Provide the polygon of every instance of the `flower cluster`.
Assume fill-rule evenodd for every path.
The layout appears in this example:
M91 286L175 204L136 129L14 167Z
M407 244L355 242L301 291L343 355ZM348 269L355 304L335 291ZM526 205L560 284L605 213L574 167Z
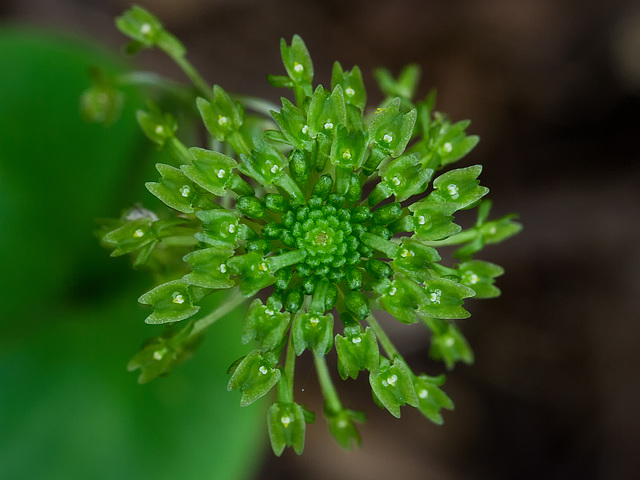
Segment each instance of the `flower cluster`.
M471 258L487 244L497 243L517 233L521 226L509 217L489 221L488 188L479 185L480 165L442 171L471 151L479 139L465 134L469 121L453 123L434 109L435 96L412 103L418 77L416 66L407 67L396 80L383 69L376 74L386 100L377 108L369 109L363 80L358 66L346 71L336 61L329 89L313 85L313 62L300 36L294 36L291 44L280 41L286 75L268 77L273 86L292 89L295 103L283 97L282 106L269 108L270 119L245 112L249 109L261 110L257 100L230 95L219 86L208 88L184 58L184 47L147 11L135 6L118 20L118 27L133 39L135 48L157 46L176 59L201 91L195 105L211 138L210 149L185 147L178 138L175 118L155 107L137 113L140 125L152 142L173 152L176 165L158 164L159 181L147 183L147 189L176 213L168 216L135 207L118 220L105 223L101 240L115 255L133 254L135 267L151 264L173 266L174 275L139 298L153 309L146 322L170 326L163 335L150 341L131 361L130 369L141 369L140 382L165 374L192 351L207 326L245 300L256 297L248 308L242 341L256 347L230 367L229 389L241 391L241 405L251 404L277 386L277 399L268 412L269 433L274 452L279 456L287 445L302 453L306 425L315 415L294 400L295 358L308 350L312 353L325 401L324 413L333 437L346 448L361 441L354 423L364 421L363 414L343 407L335 388L324 356L336 346L339 375L346 380L367 371L374 400L398 418L401 406L409 404L437 423L442 423L441 409L452 409L453 403L440 388L445 378L414 374L373 315L384 310L403 324L423 323L431 333L431 355L451 368L457 361L472 362L472 351L453 320L470 316L463 306L464 298L491 298L500 294L493 280L504 272L498 265ZM224 288L231 293L218 309L203 315L200 302L208 295ZM453 222L456 212L478 207L478 220L467 230ZM443 264L437 246L459 245L450 267Z

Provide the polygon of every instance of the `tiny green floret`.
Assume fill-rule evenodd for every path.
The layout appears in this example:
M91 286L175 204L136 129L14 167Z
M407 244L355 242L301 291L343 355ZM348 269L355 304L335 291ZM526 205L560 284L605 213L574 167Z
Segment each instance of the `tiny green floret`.
M436 424L443 423L442 410L454 405L441 388L446 377L414 373L374 315L383 310L403 324L425 326L431 341L430 355L452 369L457 362L472 363L473 353L456 321L471 316L464 301L469 298L493 298L501 294L494 280L505 272L500 266L473 257L487 245L500 243L522 229L512 216L490 221L489 189L480 184L481 165L449 168L471 151L479 139L464 133L470 122L453 123L434 109L435 94L414 103L420 68L412 64L396 79L385 69L375 73L385 98L381 105L369 106L360 68L348 70L335 62L329 88L313 84L315 67L301 36L279 44L286 74L269 76L270 84L292 90L292 98L281 98L282 108L262 100L230 94L219 85L209 87L187 60L184 48L150 12L136 6L117 19L118 28L132 39L134 48L158 47L175 59L196 88L184 87L179 98L186 99L183 111L164 112L154 105L136 115L143 131L155 146L170 151L175 164L158 164L159 179L146 183L148 191L169 207L156 212L134 207L119 219L104 221L100 239L116 255L133 254L135 268L147 267L160 281L138 301L153 308L146 323L165 324L165 333L147 343L128 366L140 370L141 383L166 374L197 345L205 330L229 311L250 299L241 341L252 344L251 351L231 366L228 390L240 390L242 407L278 390L266 421L274 453L279 456L287 446L302 454L306 427L315 417L294 399L295 360L299 355L312 354L325 403L324 413L331 433L345 449L361 443L355 423L365 421L362 413L343 407L325 357L335 346L339 376L344 380L367 373L374 401L398 418L404 406L416 408ZM196 114L210 136L207 148L185 146L178 136L178 120ZM200 305L203 298L220 289L230 294L213 312ZM454 223L457 212L477 208L477 223L466 227ZM444 258L439 246L458 245L452 257ZM93 112L92 117L108 119L110 112Z

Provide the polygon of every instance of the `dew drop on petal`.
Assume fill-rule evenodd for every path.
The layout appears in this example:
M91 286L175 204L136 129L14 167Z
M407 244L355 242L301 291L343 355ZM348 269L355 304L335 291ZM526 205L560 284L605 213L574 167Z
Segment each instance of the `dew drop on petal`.
M315 328L319 322L319 318L315 316L313 316L309 319L309 323L311 323Z

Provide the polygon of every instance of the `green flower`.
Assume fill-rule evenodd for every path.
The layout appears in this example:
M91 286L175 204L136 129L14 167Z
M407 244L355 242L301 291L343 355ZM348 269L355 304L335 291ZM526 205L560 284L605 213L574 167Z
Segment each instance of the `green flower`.
M293 398L293 377L296 356L312 350L325 400L325 413L331 433L345 449L361 441L353 422L363 417L341 405L324 357L336 345L339 375L344 379L357 377L362 370L368 374L375 401L399 418L401 406L412 405L436 423L441 423L440 409L453 406L440 387L444 377L416 376L372 314L383 310L403 324L423 322L431 332L432 355L450 368L458 361L470 362L473 355L460 331L450 320L469 317L462 302L469 297L489 298L500 294L492 281L503 272L499 266L469 258L487 244L502 240L515 232L512 222L488 221L487 188L479 185L480 165L442 172L443 168L468 152L477 140L464 134L467 123L451 125L433 110L433 96L415 106L411 100L418 77L416 66L404 72L397 82L385 72L378 75L389 98L377 109L366 109L366 93L359 68L346 71L338 64L334 65L330 90L313 85L313 65L304 42L296 35L290 46L283 40L280 47L287 75L269 77L273 85L293 89L296 103L282 98L282 109L269 108L271 119L261 119L217 85L197 101L198 112L217 149L185 148L175 136L174 117L157 111L138 114L145 133L161 148L167 142L179 155L182 166L156 165L162 178L146 185L150 192L167 205L186 226L174 236L176 226L154 214L121 220L102 236L104 243L114 249L114 255L144 251L148 262L165 281L140 297L140 302L154 307L146 322L175 324L194 316L186 342L242 300L259 295L250 305L241 341L260 345L232 366L229 389L242 392L241 405L249 405L278 385L278 399L268 412L269 436L277 456L287 445L302 453L307 412ZM142 368L144 381L169 370L171 364L163 352L178 352L169 337L144 348L130 368ZM136 8L121 22L124 32L146 45L162 38L163 31ZM229 290L229 301L213 313L200 312L200 300L216 290ZM452 222L457 211L480 205L479 222L466 230ZM453 267L443 265L439 245L462 245L458 251L463 262ZM151 26L151 36L142 33L146 21Z

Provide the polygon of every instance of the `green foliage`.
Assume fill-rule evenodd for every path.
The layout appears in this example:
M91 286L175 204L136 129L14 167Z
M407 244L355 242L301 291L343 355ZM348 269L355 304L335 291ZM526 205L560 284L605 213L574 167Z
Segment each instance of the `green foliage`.
M313 85L314 70L309 51L298 35L289 43L281 39L281 54L286 74L269 76L272 86L293 90L293 101L282 97L282 108L270 105L252 114L252 107L265 102L231 95L218 86L209 87L168 39L173 38L152 15L136 6L117 21L121 30L139 44L160 47L176 60L202 96L190 95L211 138L210 150L182 145L173 115L154 108L138 114L139 123L152 142L171 151L179 165L158 164L161 180L146 187L184 222L174 237L161 234L166 211L121 220L102 233L103 244L114 249L114 255L134 253L137 267L146 264L165 281L139 298L154 309L146 322L176 324L191 317L189 326L154 341L130 365L142 369L144 380L168 371L222 313L198 311L201 300L215 290L228 290L231 296L226 309L271 287L260 300L254 300L245 321L242 342L257 341L260 347L233 363L228 388L242 392L241 405L249 405L278 385L277 399L270 409L267 423L274 453L279 456L287 445L302 453L308 412L293 399L295 357L311 350L325 401L325 416L334 439L346 449L361 442L354 423L364 420L363 416L342 406L324 358L336 343L339 373L344 380L367 370L375 401L398 418L402 407L410 404L436 423L442 423L441 409L452 409L453 403L440 388L445 378L415 375L371 313L383 309L403 324L424 323L431 332L431 355L451 369L457 361L472 362L472 352L453 320L470 316L463 304L468 297L489 298L500 294L493 281L504 271L497 265L471 258L486 245L499 242L520 231L512 217L489 221L490 201L482 200L489 192L478 180L482 167L478 165L441 171L470 152L479 139L464 133L470 122L452 123L435 110L435 93L414 104L413 98L419 81L419 67L409 65L396 80L386 69L375 72L385 99L376 109L367 108L365 86L358 66L346 71L337 61L333 68L330 89ZM478 221L468 229L454 223L455 213L478 206ZM454 255L463 261L453 267L445 266L437 248L442 245L461 245Z

